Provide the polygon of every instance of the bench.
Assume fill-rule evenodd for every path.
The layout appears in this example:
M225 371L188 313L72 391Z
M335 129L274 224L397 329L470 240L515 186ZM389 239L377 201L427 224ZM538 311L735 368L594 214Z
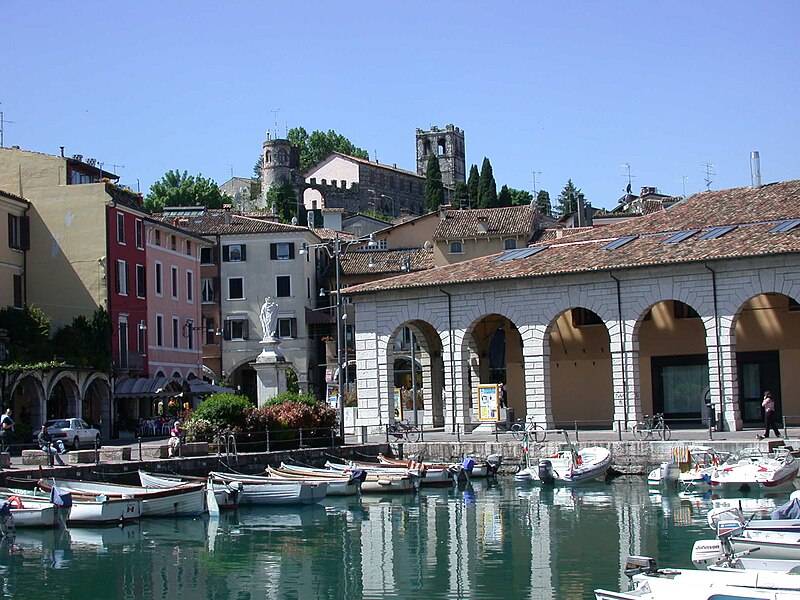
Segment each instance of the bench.
M48 456L42 449L24 449L21 451L22 463L24 465L40 465L47 466L49 465Z
M141 459L156 459L167 458L169 446L167 445L146 444L141 446Z
M209 454L209 446L208 442L189 442L182 444L178 452L178 456L186 457L193 456L204 456Z

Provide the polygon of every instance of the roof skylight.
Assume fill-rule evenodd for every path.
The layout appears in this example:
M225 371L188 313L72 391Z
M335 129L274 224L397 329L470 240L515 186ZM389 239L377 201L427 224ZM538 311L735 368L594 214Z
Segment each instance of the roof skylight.
M521 259L530 257L547 248L547 246L539 246L535 247L529 247L505 251L501 256L493 260L492 262L496 262L510 260Z
M624 236L617 239L601 247L601 249L608 250L613 250L617 249L634 240L639 236L635 235L632 235L630 236Z
M723 226L715 227L707 231L697 238L701 240L706 240L717 239L728 233L733 230L738 226L734 225L729 225L727 226Z
M800 225L800 219L795 219L791 220L784 221L776 226L769 231L771 232L786 232L790 231L794 229Z
M696 229L692 229L675 233L663 241L664 244L671 243L678 243L684 241L701 230Z

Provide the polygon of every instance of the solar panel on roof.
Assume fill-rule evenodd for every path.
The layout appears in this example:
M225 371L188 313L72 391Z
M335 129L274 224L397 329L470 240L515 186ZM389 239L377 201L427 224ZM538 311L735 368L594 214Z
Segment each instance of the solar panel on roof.
M630 236L624 236L617 239L601 247L601 249L609 250L613 250L619 248L632 241L638 238L637 234Z
M800 219L794 219L792 220L784 221L776 226L769 231L771 232L786 232L790 231L800 225Z
M735 229L737 225L731 225L729 226L721 226L713 228L699 236L698 239L707 240L716 239Z
M699 231L698 229L693 229L679 232L672 235L663 241L662 243L678 243L683 241L687 239Z
M510 260L526 258L530 257L547 248L547 246L540 246L536 247L530 247L505 251L501 256L493 260L492 262L496 262Z

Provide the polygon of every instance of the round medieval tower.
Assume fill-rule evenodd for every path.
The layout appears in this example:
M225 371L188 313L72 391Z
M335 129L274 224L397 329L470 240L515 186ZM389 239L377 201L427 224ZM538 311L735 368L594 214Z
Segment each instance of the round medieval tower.
M294 177L299 164L299 148L292 145L288 139L270 139L270 135L267 131L267 139L263 144L262 156L261 191L262 206L266 204L266 194L272 185L294 184Z

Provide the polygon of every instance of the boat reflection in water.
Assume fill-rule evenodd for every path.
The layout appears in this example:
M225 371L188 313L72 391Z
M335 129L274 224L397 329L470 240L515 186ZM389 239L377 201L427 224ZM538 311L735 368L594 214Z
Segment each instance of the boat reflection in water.
M619 477L611 482L572 487L515 486L512 477L494 480L474 480L468 485L426 489L416 493L326 499L322 504L292 507L245 506L217 518L147 519L124 527L18 532L16 540L0 548L0 584L10 597L27 598L28 591L46 589L53 569L70 573L59 579L59 593L65 597L106 597L111 581L129 597L254 597L399 598L424 596L483 600L495 598L591 598L594 588L625 589L628 581L621 571L630 554L655 556L659 564L690 568L693 541L711 537L704 519L716 500L710 494L686 497L664 490L649 491L644 477ZM748 497L762 503L763 497Z

